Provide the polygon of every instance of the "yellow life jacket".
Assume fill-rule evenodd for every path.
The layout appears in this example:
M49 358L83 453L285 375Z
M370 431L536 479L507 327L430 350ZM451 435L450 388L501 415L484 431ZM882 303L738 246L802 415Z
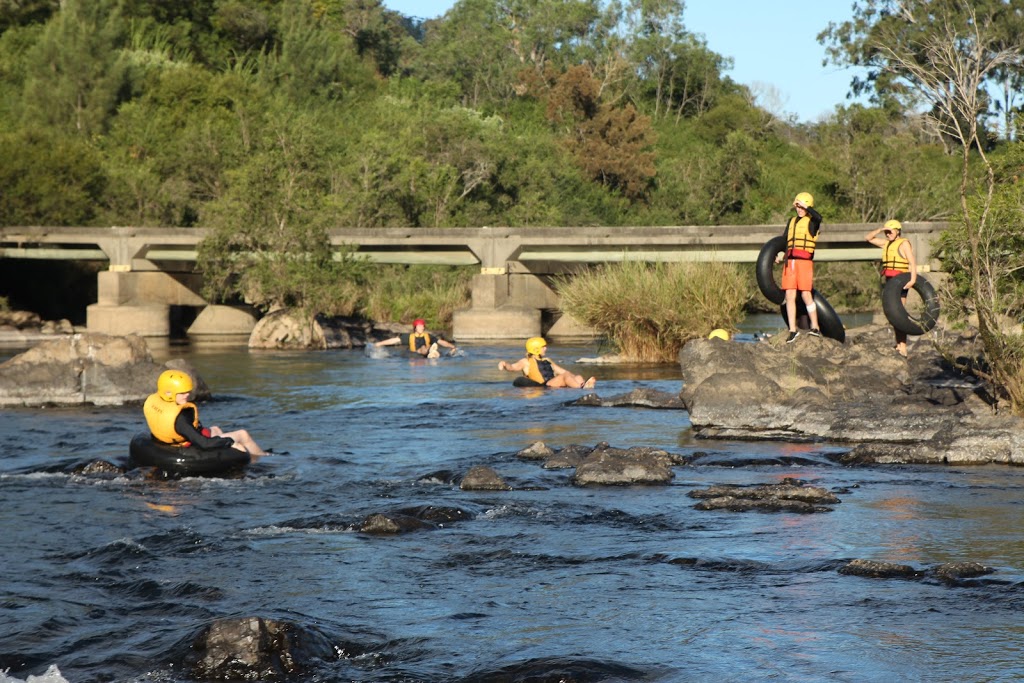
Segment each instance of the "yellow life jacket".
M541 357L536 357L532 355L528 357L528 365L524 373L526 377L540 384L545 384L556 375L549 361Z
M787 247L786 258L813 260L817 236L810 233L810 217L805 215L804 217L792 217L787 227Z
M883 247L882 264L883 272L886 276L890 276L905 272L909 272L909 260L900 253L900 248L902 244L909 241L905 238L901 237L891 241Z
M163 400L158 394L154 393L148 397L144 404L143 410L150 432L156 440L175 445L181 445L188 443L186 439L175 431L174 424L181 411L186 408L192 408L194 416L193 426L199 428L198 410L194 403L188 402L183 405Z
M414 332L409 335L409 350L412 352L416 352L419 347L424 345L428 347L431 345L431 336L425 331L421 333L416 333ZM423 344L417 343L421 338L424 342Z

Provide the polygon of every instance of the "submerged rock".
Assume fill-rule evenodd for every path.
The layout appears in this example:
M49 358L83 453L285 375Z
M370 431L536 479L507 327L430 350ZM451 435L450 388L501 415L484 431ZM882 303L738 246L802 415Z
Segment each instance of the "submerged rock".
M463 478L460 484L461 490L511 490L512 487L508 485L496 471L489 467L483 466L475 466L470 469Z
M652 448L636 447L623 450L604 445L595 449L576 466L572 481L576 486L607 485L667 484L675 477L671 467L678 462L666 451Z
M291 622L259 617L223 619L214 622L195 637L192 646L191 676L198 680L243 680L250 681L279 680L309 672L317 661L337 659L337 653L327 637L314 629Z
M826 489L808 485L804 482L791 478L786 478L781 483L751 486L729 485L719 485L689 492L687 496L702 499L694 508L700 510L760 511L773 512L783 511L801 513L827 512L833 510L830 506L841 503L840 499Z
M517 456L524 459L537 459L542 460L549 457L554 454L553 450L547 446L544 442L539 441L534 443L530 446L518 452Z
M639 407L661 409L670 409L683 410L685 406L678 396L665 392L648 388L638 388L629 392L605 398L601 397L597 394L592 393L570 402L566 405L602 407Z
M77 465L72 468L72 474L80 476L97 476L101 477L108 476L119 476L126 472L125 468L101 459L96 459L85 463Z
M421 530L433 530L457 521L461 521L471 518L471 514L458 508L429 506L421 506L385 513L375 513L366 517L355 529L363 533L387 535L391 535Z
M570 480L576 486L607 485L635 485L666 484L674 478L672 467L686 464L686 458L663 450L649 447L614 448L606 442L601 442L592 447L576 444L572 444L561 449L552 449L542 442L536 442L528 448L518 452L517 456L524 459L541 461L544 469L576 469Z
M862 559L855 559L838 570L839 574L852 575L873 578L920 578L921 572L908 565Z
M992 573L994 569L976 562L957 562L953 563L945 563L936 567L933 571L936 577L947 583L958 583L964 579L974 578Z

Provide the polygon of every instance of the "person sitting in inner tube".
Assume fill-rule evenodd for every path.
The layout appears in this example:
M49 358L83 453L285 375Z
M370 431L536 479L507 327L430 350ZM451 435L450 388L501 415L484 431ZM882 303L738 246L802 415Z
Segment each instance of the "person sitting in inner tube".
M585 381L582 376L569 372L544 356L547 345L545 340L541 337L534 337L527 340L525 347L527 356L511 364L504 361L499 361L497 369L512 372L520 372L525 376L540 385L545 385L551 388L592 388L596 383L596 377L591 377Z
M882 248L882 273L887 283L890 278L909 272L910 278L901 295L905 307L907 292L916 285L917 275L917 267L916 260L910 241L901 236L902 225L899 220L892 219L885 222L882 228L875 229L865 235L865 240L874 245ZM896 342L895 349L903 357L907 357L907 334L893 327ZM877 235L881 232L885 233L884 239Z
M455 355L457 347L438 335L434 340L425 329L426 324L424 319L416 319L413 323L414 332L400 335L375 343L374 346L381 347L401 344L411 352L433 359L440 357L439 346L449 349L449 355Z
M144 403L143 410L149 429L154 439L175 446L193 445L202 450L208 450L230 446L254 456L268 455L245 430L225 432L218 426L204 428L200 422L196 405L188 400L194 384L190 374L177 370L167 370L160 374L157 383L157 392L149 396Z

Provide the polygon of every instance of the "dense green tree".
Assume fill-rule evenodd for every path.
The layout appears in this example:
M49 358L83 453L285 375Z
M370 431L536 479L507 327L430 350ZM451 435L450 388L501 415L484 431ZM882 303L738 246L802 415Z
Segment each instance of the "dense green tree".
M840 110L818 127L811 148L834 177L832 192L848 220L863 222L881 222L891 217L906 220L948 220L956 212L957 165L933 136L922 129L919 122L891 110L854 105Z
M585 173L595 181L632 199L642 198L647 192L655 174L653 145L655 140L649 117L639 114L631 103L615 106L601 100L601 86L588 66L572 67L557 77L547 95L548 118L566 132L566 144Z
M0 225L33 226L92 225L100 200L109 185L99 155L94 148L78 136L44 128L35 128L0 134L0 146L4 151L0 159Z
M273 101L265 116L255 122L251 149L241 166L228 173L228 186L222 196L208 205L202 219L214 232L200 247L197 266L204 272L206 293L216 300L243 300L265 310L292 306L309 314L351 315L359 305L361 272L357 263L347 258L337 261L326 231L333 223L329 204L325 200L331 189L330 155L322 154L325 142L318 132L331 124L321 116L307 113L294 113L286 100Z
M104 131L119 102L128 95L128 65L122 52L127 40L127 28L120 11L119 0L64 0L61 10L47 23L38 40L26 54L26 75L22 108L24 120L78 133L84 136L96 135Z
M627 40L629 60L637 75L639 98L650 105L653 118L670 117L678 121L685 116L700 116L715 104L716 97L729 89L722 76L732 65L732 61L711 51L704 40L685 29L683 22L684 3L680 0L629 0L625 17L629 33Z

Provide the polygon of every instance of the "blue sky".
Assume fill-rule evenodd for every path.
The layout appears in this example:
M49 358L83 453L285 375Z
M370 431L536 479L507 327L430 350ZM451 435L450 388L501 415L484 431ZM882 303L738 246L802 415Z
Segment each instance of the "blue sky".
M794 113L801 122L813 122L833 111L836 105L847 103L846 96L854 71L821 66L825 51L815 38L831 21L840 22L851 17L853 0L687 0L683 16L684 25L692 32L703 34L710 49L734 60L733 69L726 73L734 80L749 86L759 95L759 103L777 115ZM456 0L383 0L384 6L409 16L429 18L443 15Z

